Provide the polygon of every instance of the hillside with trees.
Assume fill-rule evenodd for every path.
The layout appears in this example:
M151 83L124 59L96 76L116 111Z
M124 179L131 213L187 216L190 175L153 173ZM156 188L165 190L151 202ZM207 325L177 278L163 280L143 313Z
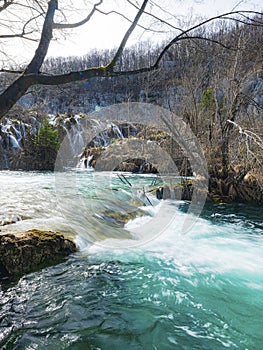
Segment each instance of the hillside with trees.
M217 16L216 21L208 20L181 31L170 40L157 44L150 41L142 42L130 48L124 48L129 36L145 11L146 1L144 1L129 29L126 33L118 50L94 50L82 57L52 58L44 60L46 51L38 63L35 56L27 68L14 79L15 67L1 73L1 101L8 101L7 96L17 90L19 84L27 82L22 93L19 89L20 103L26 115L30 108L41 115L52 114L63 114L69 116L81 113L89 114L96 108L122 102L136 101L157 104L169 109L179 116L189 125L198 139L206 157L210 178L210 191L217 197L240 201L262 201L263 180L262 176L263 148L263 117L262 113L263 103L262 95L263 89L263 38L262 14L257 14L234 12L229 15ZM12 98L1 111L8 117L19 116L21 111L17 114L17 106ZM49 12L55 11L50 0ZM42 39L49 32L42 31ZM48 29L50 25L47 20L44 24Z

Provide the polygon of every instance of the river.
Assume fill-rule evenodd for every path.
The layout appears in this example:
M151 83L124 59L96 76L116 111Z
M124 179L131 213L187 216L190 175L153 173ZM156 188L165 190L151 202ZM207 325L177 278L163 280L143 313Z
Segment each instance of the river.
M61 231L74 238L79 248L78 253L72 255L62 264L29 274L14 283L0 282L0 349L33 349L110 350L114 349L179 350L220 350L224 349L261 350L263 341L263 235L262 208L243 205L206 205L200 217L195 219L191 227L185 232L181 229L188 215L188 204L177 200L157 201L150 193L145 197L137 198L128 182L144 189L154 180L149 176L126 177L123 181L116 175L104 174L100 177L93 172L81 171L74 178L74 192L70 190L73 180L65 175L63 185L54 173L20 172L0 171L1 205L0 220L12 219L17 222L12 225L2 227L2 234L8 229L23 230L35 227ZM172 218L167 225L155 232L146 232L144 237L139 227L143 227L157 215L158 211ZM122 212L136 213L124 226L116 214ZM137 213L137 207L141 200L147 203Z

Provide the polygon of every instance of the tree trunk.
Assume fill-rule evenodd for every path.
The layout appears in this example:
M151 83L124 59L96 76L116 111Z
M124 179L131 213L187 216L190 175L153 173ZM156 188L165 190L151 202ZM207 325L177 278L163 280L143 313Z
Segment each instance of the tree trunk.
M229 138L230 137L226 136L225 137L222 141L221 149L222 155L222 172L223 178L226 178L228 174L229 168Z
M48 50L49 45L52 38L53 24L53 20L55 12L57 8L57 0L50 0L48 4L48 8L43 27L41 34L40 42L37 48L34 56L22 75L9 86L0 96L0 120L15 104L27 91L29 87L36 83L35 74L37 74L40 69L42 65Z
M15 104L27 91L30 86L34 84L34 80L33 76L23 76L23 75L20 77L11 84L0 96L0 120Z

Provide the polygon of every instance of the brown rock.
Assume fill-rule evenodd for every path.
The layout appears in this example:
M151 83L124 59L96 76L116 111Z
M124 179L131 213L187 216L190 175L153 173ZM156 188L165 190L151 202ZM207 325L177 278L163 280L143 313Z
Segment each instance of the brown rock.
M18 277L24 274L41 269L41 268L57 264L63 261L65 257L72 253L77 251L75 243L71 240L64 237L61 233L55 232L32 229L23 233L17 234L11 233L0 235L0 276L5 277L12 277L10 278Z

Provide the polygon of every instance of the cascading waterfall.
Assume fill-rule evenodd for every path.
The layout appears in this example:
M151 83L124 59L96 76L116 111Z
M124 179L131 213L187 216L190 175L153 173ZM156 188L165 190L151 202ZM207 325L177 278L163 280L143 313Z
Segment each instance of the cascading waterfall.
M81 157L81 158L78 163L77 168L82 169L84 169L93 170L93 169L90 164L91 160L93 159L93 155L89 155L89 156L86 157L86 156Z
M99 128L99 133L98 133L92 141L92 143L98 147L102 147L100 146L106 147L113 141L111 140L119 139L123 139L124 137L123 133L117 125L113 123L112 122L107 124L107 129L102 131L100 131L102 127L100 123L96 120L96 124ZM84 168L91 170L92 168L90 165L91 160L93 159L93 155L88 153L90 151L85 148L80 158L80 160L78 166L79 167L83 169Z
M10 160L17 152L23 149L24 141L29 135L35 135L37 132L41 124L34 116L30 116L28 122L6 118L5 118L0 125L0 169L9 169ZM49 115L49 120L51 125L61 125L65 131L67 139L69 143L72 157L80 157L77 167L90 169L90 163L93 157L90 155L81 157L84 148L87 146L85 142L85 134L84 119L79 115L65 117L61 121L61 116L59 117L53 115ZM115 124L111 122L106 124L99 121L95 119L90 119L90 128L94 130L95 137L91 142L98 147L102 146L106 147L111 143L113 139L122 139L125 137L121 129Z
M63 120L62 125L66 133L66 138L69 143L72 157L79 157L78 163L76 167L80 169L86 169L91 170L92 168L90 165L91 160L93 159L93 155L89 154L89 150L87 148L87 144L85 144L85 133L86 131L83 125L84 118L82 118L78 115L67 118ZM106 130L105 128L105 124L95 119L90 119L90 129L94 131L94 137L91 142L91 144L100 147L106 147L115 139L122 139L125 137L119 126L111 122L106 124Z
M102 124L98 120L92 119L92 120L95 124L95 128L96 128L98 132L96 136L93 141L94 144L99 147L103 146L106 147L111 143L112 139L122 139L125 137L124 136L118 125L114 124L113 122L107 123L107 127L104 131Z
M72 153L73 156L79 153L79 147L84 147L83 135L83 131L79 122L76 122L76 124L72 124L69 119L66 119L63 123L62 125L64 129L66 132L67 137L70 144L71 149ZM73 119L77 121L79 120L77 119Z
M9 158L13 155L18 151L22 149L23 141L29 134L36 134L39 124L35 117L31 117L30 124L24 122L20 120L14 120L6 118L0 124L0 169L9 169Z

